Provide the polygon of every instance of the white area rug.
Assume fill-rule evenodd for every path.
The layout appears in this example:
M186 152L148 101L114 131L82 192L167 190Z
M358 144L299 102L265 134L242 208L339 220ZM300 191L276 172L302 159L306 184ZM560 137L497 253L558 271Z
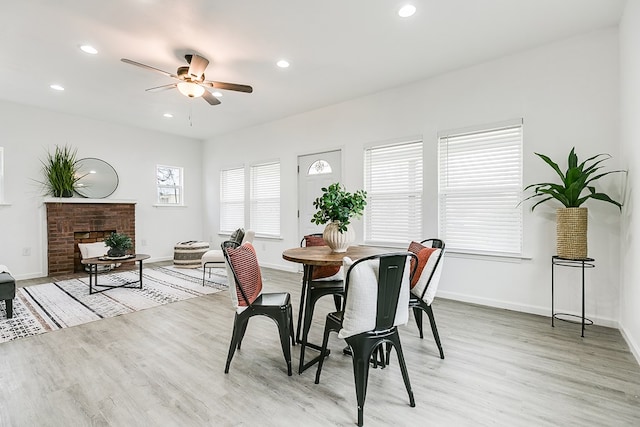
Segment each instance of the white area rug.
M162 267L143 268L143 289L127 288L117 288L89 295L88 277L30 286L16 289L13 319L7 319L4 304L0 304L0 343L89 322L133 312L169 303L218 292L227 289L227 280L225 268L213 268L210 275L206 274L205 287L202 283L202 269L181 269L168 266ZM139 269L98 275L98 284L119 284L138 280Z

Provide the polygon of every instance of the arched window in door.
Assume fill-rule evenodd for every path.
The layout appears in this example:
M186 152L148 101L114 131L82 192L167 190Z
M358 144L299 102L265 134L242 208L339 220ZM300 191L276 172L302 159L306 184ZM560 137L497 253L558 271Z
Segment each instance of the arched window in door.
M332 173L332 169L330 164L326 161L321 159L312 163L309 168L307 174L312 175L327 174Z

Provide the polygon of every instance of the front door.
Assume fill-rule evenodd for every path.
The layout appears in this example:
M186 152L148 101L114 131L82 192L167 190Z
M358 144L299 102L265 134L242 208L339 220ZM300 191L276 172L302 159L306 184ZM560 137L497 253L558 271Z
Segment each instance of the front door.
M341 150L330 151L301 156L298 157L298 215L300 239L306 234L321 233L324 229L325 225L318 225L311 223L311 219L317 210L313 206L313 201L322 194L321 188L326 187L335 182L340 182L342 178L341 169Z

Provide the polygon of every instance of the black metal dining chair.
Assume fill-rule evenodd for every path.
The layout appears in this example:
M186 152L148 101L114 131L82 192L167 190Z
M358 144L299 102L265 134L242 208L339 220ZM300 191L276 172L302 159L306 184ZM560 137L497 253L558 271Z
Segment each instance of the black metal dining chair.
M346 278L345 283L345 297L341 311L327 314L321 353L316 373L315 384L319 382L324 360L328 353L327 346L330 332L338 332L338 337L345 339L352 355L358 412L358 426L363 426L363 411L367 389L369 365L373 355L386 343L395 348L411 407L416 406L399 337L397 326L408 321L408 311L399 307L408 307L410 266L407 258L418 259L414 253L403 252L370 256L354 262L345 257Z
M429 319L434 339L437 345L441 359L444 359L444 354L433 311L432 304L437 288L441 274L443 263L443 256L445 249L445 244L443 240L435 238L422 240L419 244L423 247L433 248L438 250L433 252L429 257L422 271L415 273L421 275L415 279L417 283L411 290L409 305L413 312L417 326L419 330L420 338L424 336L423 331L422 312L426 313ZM417 252L421 250L419 246L411 244L409 251L414 250L419 257Z
M305 270L302 281L306 284L303 288L304 295L300 296L304 301L304 308L298 312L300 317L304 311L301 334L299 341L301 345L299 365L299 373L301 374L305 368L305 353L307 345L307 340L313 317L316 302L321 298L327 295L333 295L336 310L340 310L342 297L344 294L344 282L341 276L341 267L327 266L305 266ZM304 236L300 243L300 247L309 246L327 246L321 233Z
M227 241L222 243L221 248L225 257L229 280L234 282L229 285L235 284L236 293L230 292L236 308L232 336L225 368L227 374L236 349L239 350L250 318L257 315L264 315L275 321L278 327L282 349L287 366L287 375L292 376L291 350L290 345L295 345L291 302L289 293L284 292L276 293L262 293L262 283L260 269L253 246L249 242L242 245L235 241Z

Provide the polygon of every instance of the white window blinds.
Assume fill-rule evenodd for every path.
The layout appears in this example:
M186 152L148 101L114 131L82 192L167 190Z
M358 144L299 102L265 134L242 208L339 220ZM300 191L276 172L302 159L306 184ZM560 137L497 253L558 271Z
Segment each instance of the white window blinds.
M367 192L367 205L365 211L365 242L372 244L393 244L404 245L413 240L422 239L422 204L423 182L423 145L421 139L397 144L371 147L366 149L364 154L365 188Z
M270 163L268 164L255 165L251 167L250 179L251 183L250 206L250 227L258 235L272 237L280 237L280 163Z
M522 141L523 137L522 120L516 121L486 129L461 132L452 132L439 135L439 215L440 237L446 242L448 250L457 250L474 253L491 253L520 255L522 251L522 208L518 206L522 190Z
M225 233L232 233L236 228L244 227L245 193L245 180L244 167L221 170L220 175L220 232Z

